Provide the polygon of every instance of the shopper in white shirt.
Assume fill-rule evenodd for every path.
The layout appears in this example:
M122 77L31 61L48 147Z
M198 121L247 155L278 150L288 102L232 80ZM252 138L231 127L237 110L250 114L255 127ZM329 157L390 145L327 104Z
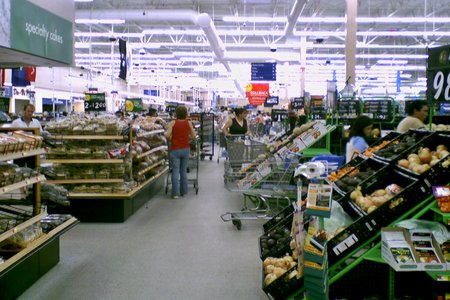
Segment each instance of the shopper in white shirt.
M25 104L24 109L23 116L13 121L11 126L15 128L39 128L41 133L42 133L42 127L40 123L37 119L32 118L35 109L34 105L30 104Z
M397 128L397 132L401 133L405 133L410 129L426 129L425 123L427 119L429 110L428 103L422 100L414 100L407 103L407 111L408 116L403 119L399 124Z

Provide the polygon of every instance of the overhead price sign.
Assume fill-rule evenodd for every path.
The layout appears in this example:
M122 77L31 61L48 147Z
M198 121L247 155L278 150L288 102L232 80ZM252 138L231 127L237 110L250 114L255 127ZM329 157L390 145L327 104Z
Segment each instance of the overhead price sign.
M427 98L429 102L436 101L440 102L445 101L450 101L450 45L440 47L432 48L428 49L427 74Z
M276 63L252 63L251 66L251 80L254 81L276 81Z
M129 112L141 112L143 109L143 103L142 98L128 98L125 103L126 105L126 111Z
M97 93L93 94L87 93L85 95L85 103L84 107L86 112L99 111L106 111L106 106L105 93Z
M291 105L292 109L296 110L305 108L304 107L304 98L302 97L296 97L292 99Z
M248 84L246 87L246 95L248 99L250 105L258 106L259 105L263 105L266 99L270 96L269 93L269 84L258 84L254 83L252 84Z

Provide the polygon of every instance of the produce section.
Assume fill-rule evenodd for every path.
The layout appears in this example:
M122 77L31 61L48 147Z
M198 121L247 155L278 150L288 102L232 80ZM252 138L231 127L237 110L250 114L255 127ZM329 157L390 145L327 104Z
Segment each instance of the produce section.
M317 259L317 266L305 264L305 269L324 279L328 278L331 285L330 296L342 297L339 287L339 278L357 266L363 260L352 258L352 255L357 252L365 253L371 243L376 243L382 228L412 216L419 211L420 215L416 214L415 217L419 217L431 210L445 214L448 201L448 169L450 165L450 157L448 152L449 136L444 133L423 131L410 131L399 136L394 136L384 141L379 141L377 145L385 145L373 151L374 155L361 155L339 169L329 174L327 180L334 188L333 199L339 203L352 222L333 232L323 231L321 235L312 235L307 238L304 255L309 259ZM281 265L284 261L283 256L290 253L289 242L293 235L284 236L286 226L282 224L285 219L281 219L273 227L272 231L267 231L260 239L261 258L265 259L274 257L279 259L269 261ZM285 284L289 282L286 278L290 272L276 266L266 268L266 262L264 266L263 290L274 299L292 299L304 292L303 281L297 287L297 291L285 294L279 293L274 295L267 293L268 282L275 283L283 275ZM430 203L430 193L440 187L441 196L432 207ZM310 288L319 289L323 283L308 280L304 284ZM326 257L327 265L326 269L320 269L320 260ZM425 259L416 258L426 264L432 262ZM321 272L327 272L329 277L321 277ZM427 250L420 250L419 257ZM333 284L337 287L333 295ZM278 271L273 274L274 267ZM289 291L289 286L284 287Z

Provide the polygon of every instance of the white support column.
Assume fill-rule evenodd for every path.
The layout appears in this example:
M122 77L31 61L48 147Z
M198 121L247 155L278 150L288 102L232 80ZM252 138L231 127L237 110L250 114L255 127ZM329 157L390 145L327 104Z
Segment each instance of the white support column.
M357 40L356 38L357 26L356 22L357 10L357 0L346 0L346 61L346 79L350 77L349 83L354 84L355 82L355 76L356 54L356 44Z
M305 86L305 82L306 62L306 51L307 49L306 36L302 36L300 42L300 90L300 96L304 96Z

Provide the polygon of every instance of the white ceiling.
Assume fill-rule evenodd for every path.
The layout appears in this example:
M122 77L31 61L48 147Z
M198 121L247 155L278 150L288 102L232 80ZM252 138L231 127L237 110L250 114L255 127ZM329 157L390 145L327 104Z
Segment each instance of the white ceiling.
M307 75L311 89L314 82L330 80L334 71L338 82L345 82L345 18L346 2L342 0L327 1L321 0L198 0L194 1L180 0L96 0L86 3L76 3L75 19L124 19L124 24L89 24L77 23L75 27L75 64L105 74L110 73L112 68L118 68L117 42L111 43L110 37L125 39L132 48L133 70L129 84L162 84L157 78L164 78L165 83L184 80L188 77L200 77L211 83L210 88L236 90L236 86L244 86L250 77L250 62L278 61L278 84L297 84L299 77L299 61L302 36L306 39ZM357 26L357 83L362 87L395 83L398 69L401 74L402 86L411 86L425 76L426 60L426 47L450 44L450 0L359 0L358 5ZM200 28L197 16L204 12L211 18L214 25L212 30ZM292 22L286 22L294 7L298 18ZM204 87L204 80L191 83ZM238 17L231 21L224 21L224 17ZM263 22L259 22L261 17L269 18Z

